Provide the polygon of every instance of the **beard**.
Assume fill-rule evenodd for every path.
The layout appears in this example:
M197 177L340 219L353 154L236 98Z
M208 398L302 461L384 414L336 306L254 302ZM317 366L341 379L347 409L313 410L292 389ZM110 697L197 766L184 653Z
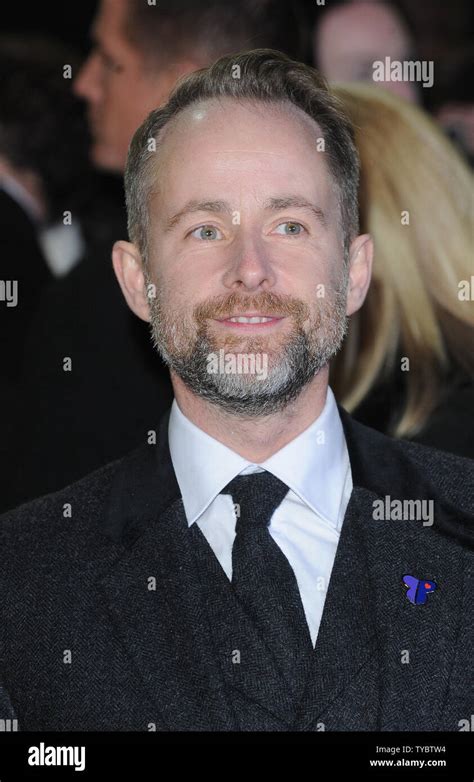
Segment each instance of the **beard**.
M149 299L152 341L165 363L183 382L192 393L233 414L245 418L256 418L281 411L297 398L303 389L339 350L347 332L346 297L348 275L345 270L340 285L332 289L331 296L315 300L312 306L293 297L264 292L254 296L247 296L237 293L210 299L196 306L192 313L178 313L166 303L167 296L159 286L157 297ZM212 320L232 317L235 313L252 311L285 316L292 328L269 334L253 335L216 332L212 330ZM242 356L264 358L267 369L265 377L248 371L233 371L210 371L210 358L220 354L234 359Z

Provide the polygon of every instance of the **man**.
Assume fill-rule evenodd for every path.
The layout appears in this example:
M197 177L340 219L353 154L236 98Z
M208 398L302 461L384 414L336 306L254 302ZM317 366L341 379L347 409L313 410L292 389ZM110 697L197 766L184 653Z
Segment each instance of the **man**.
M456 731L473 710L465 678L472 656L469 569L472 565L473 462L412 444L398 443L359 424L336 405L328 384L328 363L342 343L349 316L362 305L371 278L372 240L357 231L358 163L351 126L317 72L272 50L258 50L224 58L185 79L173 92L167 104L151 113L132 140L125 180L131 242L117 241L113 250L114 267L128 305L140 318L150 321L155 344L170 368L175 397L171 409L149 433L149 444L62 491L29 504L1 518L0 607L3 716L16 717L22 730L441 730Z
M6 510L36 496L56 490L145 441L150 421L167 409L172 398L168 372L151 350L148 328L129 313L118 288L110 260L110 248L115 237L127 235L120 194L120 218L115 218L107 202L98 211L100 237L85 259L67 278L56 283L40 303L26 349L24 389L18 404L22 425L8 441L8 470L3 474L0 489L0 510ZM75 79L75 93L86 99L93 140L91 151L93 162L102 169L122 174L131 136L150 111L165 99L177 78L216 59L219 55L261 45L283 49L299 60L305 56L305 29L299 17L299 3L266 0L257 4L252 0L238 0L230 5L217 0L178 0L168 8L136 0L102 0L92 29L93 49ZM120 415L121 427L115 425ZM105 310L107 325L103 328Z

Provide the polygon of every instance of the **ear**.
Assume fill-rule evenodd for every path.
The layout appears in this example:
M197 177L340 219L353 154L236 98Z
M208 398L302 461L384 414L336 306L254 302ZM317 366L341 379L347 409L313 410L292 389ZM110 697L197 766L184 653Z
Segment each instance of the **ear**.
M141 257L137 247L132 243L121 240L114 243L112 254L112 259L114 270L124 296L130 309L140 318L145 321L150 321L149 305L146 293L146 288Z
M347 305L346 314L350 315L359 310L363 304L370 284L371 278L373 259L373 242L372 237L368 234L364 234L355 238L350 245L349 256L349 282L347 294Z

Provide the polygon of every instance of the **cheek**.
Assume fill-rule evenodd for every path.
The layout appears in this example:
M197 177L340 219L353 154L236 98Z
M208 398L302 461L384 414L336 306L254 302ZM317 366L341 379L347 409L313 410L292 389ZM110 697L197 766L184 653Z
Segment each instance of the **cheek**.
M104 97L102 109L103 117L107 123L110 134L117 138L124 134L124 127L128 127L127 116L127 112L124 108L126 105L126 100L121 89L118 89L116 84L109 84L108 87L104 92Z
M192 280L189 275L185 276L176 273L176 270L167 270L162 268L159 273L154 275L162 306L165 308L174 316L178 313L183 313L189 309L189 304L195 301L199 298L199 293L197 281Z
M109 108L110 115L114 116L117 122L118 128L123 126L132 127L134 133L145 117L146 114L141 107L141 103L139 94L137 94L136 85L130 75L123 74L119 75L111 75L107 87L104 91L105 98L104 101Z
M202 272L193 274L188 271L174 269L168 274L164 273L162 281L158 281L162 305L171 320L188 324L193 323L193 313L197 305L223 295L228 295L229 291L220 286L219 279L205 277Z
M175 291L194 290L199 291L209 280L214 278L217 270L222 268L224 262L222 253L210 252L208 248L197 246L190 249L186 240L183 247L179 242L175 243L171 241L163 244L155 242L153 254L155 259L157 273L166 281L167 287Z

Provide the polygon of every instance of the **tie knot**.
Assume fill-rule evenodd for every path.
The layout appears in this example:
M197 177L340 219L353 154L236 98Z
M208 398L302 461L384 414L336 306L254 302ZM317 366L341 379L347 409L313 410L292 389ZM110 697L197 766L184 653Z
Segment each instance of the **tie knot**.
M288 486L271 473L265 471L246 475L240 475L235 478L222 490L222 494L231 494L234 503L240 505L240 513L238 517L240 524L264 527L268 525L273 514L288 492Z

